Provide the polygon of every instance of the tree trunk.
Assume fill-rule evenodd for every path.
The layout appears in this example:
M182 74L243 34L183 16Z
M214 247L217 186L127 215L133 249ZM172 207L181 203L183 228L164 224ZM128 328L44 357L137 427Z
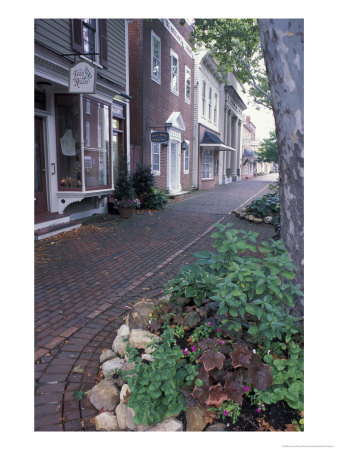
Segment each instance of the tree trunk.
M260 19L258 22L260 38L272 97L272 106L274 115L279 153L280 187L281 222L281 235L292 261L298 268L295 281L304 287L304 90L304 21L300 19ZM299 298L296 303L295 312L298 316L303 314L303 299Z

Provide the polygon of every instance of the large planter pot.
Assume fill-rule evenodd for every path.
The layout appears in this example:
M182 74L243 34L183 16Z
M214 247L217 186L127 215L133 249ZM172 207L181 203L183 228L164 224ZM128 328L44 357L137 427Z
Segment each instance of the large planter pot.
M121 218L125 219L129 219L130 218L135 214L136 208L119 208L119 213L121 217Z

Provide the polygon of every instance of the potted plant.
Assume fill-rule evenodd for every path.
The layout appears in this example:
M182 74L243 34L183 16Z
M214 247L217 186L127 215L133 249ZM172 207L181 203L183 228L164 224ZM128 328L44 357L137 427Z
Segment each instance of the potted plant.
M133 187L133 183L131 175L129 174L127 170L121 170L119 174L118 179L116 185L114 196L114 205L118 208L121 218L129 218L135 213L136 209L140 207L140 202L136 195L135 191Z

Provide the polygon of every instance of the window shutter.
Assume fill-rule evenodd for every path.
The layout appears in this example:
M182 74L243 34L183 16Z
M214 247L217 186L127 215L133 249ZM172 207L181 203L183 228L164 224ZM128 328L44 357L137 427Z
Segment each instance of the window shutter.
M105 19L100 19L99 23L100 33L100 62L103 67L108 68L108 56L107 35L107 20Z
M71 21L72 35L72 46L73 50L83 53L83 49L82 30L82 20L80 19L72 19Z

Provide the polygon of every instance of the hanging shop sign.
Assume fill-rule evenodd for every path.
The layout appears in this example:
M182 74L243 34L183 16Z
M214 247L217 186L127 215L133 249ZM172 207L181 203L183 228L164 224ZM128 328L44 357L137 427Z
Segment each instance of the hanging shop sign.
M164 143L168 142L169 138L169 133L164 131L159 131L155 132L152 132L151 135L151 142L158 143Z
M115 117L124 118L124 110L123 105L117 104L118 103L113 103L112 106L112 115Z
M92 65L85 61L79 62L70 67L69 78L69 86L68 93L95 93L96 83L96 67Z

